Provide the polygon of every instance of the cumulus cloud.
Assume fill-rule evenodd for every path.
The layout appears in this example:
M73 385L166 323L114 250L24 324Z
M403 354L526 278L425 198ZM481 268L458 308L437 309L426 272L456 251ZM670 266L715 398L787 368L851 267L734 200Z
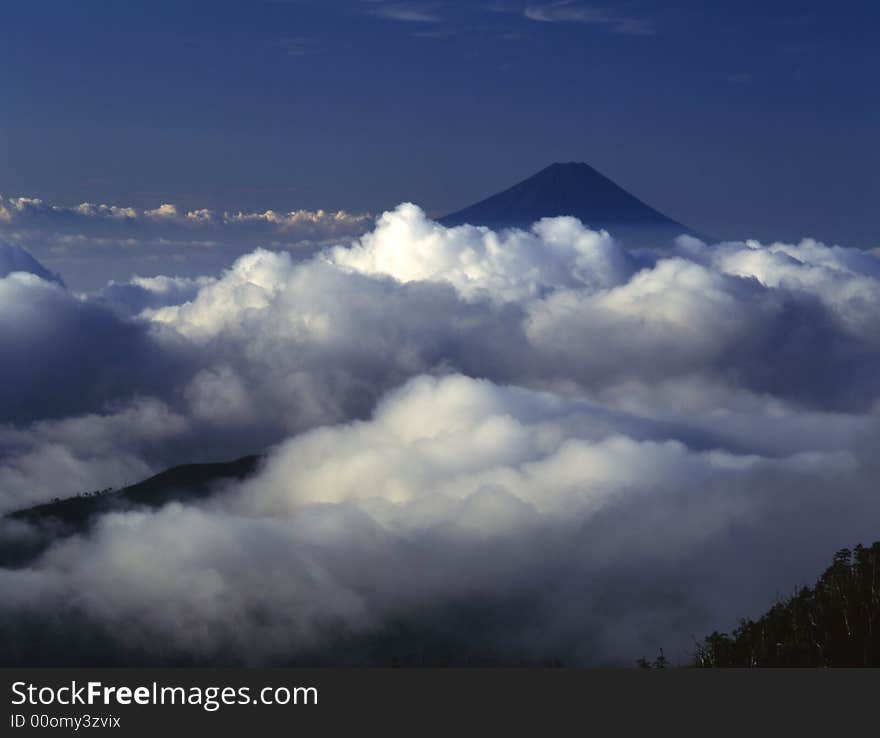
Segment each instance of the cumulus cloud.
M84 202L72 209L73 212L88 218L103 217L107 217L115 219L136 219L139 213L133 208L102 204L95 204Z
M134 221L138 220L175 222L181 225L220 223L263 222L284 226L289 228L304 224L316 226L326 223L340 227L370 224L370 215L354 214L343 211L328 212L321 210L312 211L301 209L288 212L269 210L262 212L225 211L220 213L204 208L183 211L174 203L163 203L154 208L140 211L132 207L84 202L73 207L47 203L40 198L22 197L3 198L0 194L0 217L8 223L15 222L27 225L28 219L59 222L79 220Z
M478 623L488 609L492 630L442 634L463 652L531 662L562 658L568 663L625 663L663 643L671 653L682 653L692 633L708 628L732 608L758 605L772 595L780 580L804 575L843 529L865 531L865 510L877 511L878 499L866 493L859 462L851 451L802 451L779 457L691 447L673 437L676 429L650 425L635 417L611 414L586 402L456 376L415 379L385 399L370 421L312 431L279 445L259 475L204 506L106 516L89 536L64 541L27 569L2 573L14 597L0 606L3 618L47 606L71 608L77 617L121 634L127 659L288 664L318 658L341 639L356 643L396 621L428 629L422 648L436 646L433 616L470 604ZM858 509L834 504L827 494L830 485L844 486ZM408 655L414 644L402 642L380 656ZM502 606L512 600L527 603L526 612ZM781 548L799 556L778 560L773 553ZM757 575L747 561L763 562Z
M207 277L189 278L161 276L153 277L135 277L128 281L122 282L110 281L106 287L94 294L95 302L104 302L124 315L136 316L148 309L156 309L171 305L178 305L195 299L201 289L215 282L215 278Z
M165 203L154 209L145 211L144 214L147 218L163 219L167 218L171 219L175 219L179 217L177 207L173 204Z
M0 284L0 338L12 357L0 370L0 506L4 511L71 492L120 484L178 461L230 458L266 448L269 454L257 475L201 502L104 516L87 532L58 542L25 567L0 569L5 593L0 619L11 634L42 629L43 644L97 638L111 661L286 663L374 662L398 657L520 663L626 664L661 647L683 659L694 637L763 609L775 595L811 578L835 548L871 538L880 500L873 490L880 414L878 296L880 261L872 254L820 244L705 243L684 237L671 249L635 253L572 218L544 219L526 231L440 226L409 203L379 217L374 230L345 247L336 244L300 261L286 251L253 249L217 276L137 278L77 297L16 251ZM0 528L0 542L27 532ZM66 626L40 612L65 613Z
M61 417L102 407L108 403L140 393L156 393L174 373L174 351L157 352L145 325L121 319L102 305L77 298L61 286L31 273L16 271L0 279L0 344L5 348L0 373L0 416L4 421L21 422L44 418Z
M615 244L607 233L586 230L576 218L547 218L536 224L530 232L513 230L498 234L486 228L466 225L448 229L426 219L424 213L415 205L405 204L379 218L375 230L367 234L352 248L337 247L332 254L334 263L366 275L385 275L403 283L422 281L438 281L451 284L467 300L487 298L508 302L537 297L558 288L570 286L598 288L619 283L634 270L633 260Z

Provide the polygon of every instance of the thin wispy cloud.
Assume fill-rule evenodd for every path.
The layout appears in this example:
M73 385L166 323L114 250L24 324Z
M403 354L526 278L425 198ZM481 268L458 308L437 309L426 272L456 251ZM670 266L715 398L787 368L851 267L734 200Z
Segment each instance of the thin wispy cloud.
M649 35L655 33L653 25L646 19L619 14L609 9L579 4L570 0L563 0L547 4L528 6L524 11L525 18L534 21L552 23L581 23L602 26L614 33L637 35Z
M433 23L440 22L441 18L436 11L436 6L417 3L393 3L379 5L369 11L372 15L389 20L412 23Z
M491 26L471 26L439 27L432 27L415 31L411 35L417 38L422 38L446 40L451 39L463 39L469 41L523 41L529 38L528 34L512 29L507 29Z
M318 49L315 40L303 37L295 37L293 38L283 38L278 41L278 46L282 49L284 54L288 56L297 57L309 56L316 53Z

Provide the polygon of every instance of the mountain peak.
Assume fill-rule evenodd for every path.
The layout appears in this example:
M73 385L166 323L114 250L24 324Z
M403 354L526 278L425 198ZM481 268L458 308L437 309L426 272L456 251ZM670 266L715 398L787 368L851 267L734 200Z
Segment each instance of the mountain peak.
M533 186L541 185L569 186L584 186L591 182L595 186L601 185L622 190L619 186L592 166L584 162L569 161L571 162L556 162L549 165L519 184L529 183Z
M577 217L590 228L604 228L635 246L649 239L662 238L666 240L682 233L693 233L689 229L646 204L585 162L554 162L533 175L505 190L440 219L442 225L451 226L464 224L483 225L496 229L510 227L526 228L541 218L567 215Z
M539 173L558 171L570 171L574 172L578 171L587 172L592 172L599 173L594 168L585 162L570 161L568 162L555 162L542 169Z

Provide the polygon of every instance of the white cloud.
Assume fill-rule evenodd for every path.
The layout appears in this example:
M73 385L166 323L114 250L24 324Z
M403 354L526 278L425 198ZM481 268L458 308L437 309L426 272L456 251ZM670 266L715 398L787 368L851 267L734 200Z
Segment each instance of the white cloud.
M174 204L164 203L159 206L158 208L144 211L144 215L150 218L155 218L159 219L164 218L171 218L176 219L178 216L178 209Z
M618 283L635 269L625 251L615 245L608 233L588 230L575 218L546 219L534 225L531 232L512 230L498 234L484 227L464 226L448 229L432 221L415 205L405 204L379 218L375 230L367 234L352 248L337 247L332 253L333 263L366 275L385 275L404 283L419 281L441 281L450 283L466 299L490 298L505 302L537 297L560 287L573 286L594 288Z
M215 217L215 213L209 209L201 208L201 209L189 211L185 214L188 220L200 223L212 222Z
M138 217L138 213L134 208L128 207L121 207L112 205L96 204L85 202L73 208L76 213L85 217L106 217L120 219L134 219Z
M370 421L311 431L277 447L259 475L206 506L107 516L91 536L62 543L25 572L4 574L14 605L0 603L0 611L62 606L77 592L78 615L118 632L132 659L147 651L154 658L193 658L251 663L279 663L332 647L335 638L367 635L388 622L420 618L467 601L490 602L515 595L538 610L540 636L516 609L502 610L498 629L481 637L483 646L535 660L563 655L575 663L627 663L660 641L672 655L683 653L693 632L706 628L731 607L766 601L785 577L805 575L842 527L863 530L865 510L880 511L861 488L867 480L849 451L803 451L779 457L689 447L662 428L643 426L632 436L634 418L614 418L589 403L452 376L441 379L419 377L385 398ZM743 541L750 541L763 566L741 582ZM828 506L830 485L854 504ZM791 510L798 510L800 524L779 530ZM771 554L781 544L790 555L779 559Z
M111 284L98 294L80 297L47 280L31 257L12 248L0 252L0 341L7 351L0 372L0 407L11 422L0 429L0 505L4 510L74 491L114 485L176 461L230 458L272 446L261 474L204 503L104 517L91 533L61 543L23 570L0 569L3 624L12 633L48 609L81 626L124 635L114 642L127 659L161 641L157 659L260 663L338 657L337 638L354 647L401 621L464 649L476 646L442 614L465 606L499 615L484 647L513 661L569 657L577 663L625 663L663 647L683 655L695 635L727 627L771 602L775 593L809 580L834 549L875 535L878 422L880 350L880 259L872 254L820 244L703 243L684 237L670 250L636 254L571 218L545 219L526 232L441 227L413 205L401 205L346 249L337 244L299 262L288 251L251 250L218 277L149 277ZM264 214L241 222L280 225L284 217Z

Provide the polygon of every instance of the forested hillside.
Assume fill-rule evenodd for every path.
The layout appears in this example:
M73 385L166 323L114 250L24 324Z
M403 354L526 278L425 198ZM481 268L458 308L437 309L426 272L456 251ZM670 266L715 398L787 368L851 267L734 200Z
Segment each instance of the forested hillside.
M777 603L765 614L756 620L743 620L732 634L713 632L698 646L695 665L702 667L845 667L880 666L880 541L868 547L857 545L854 550L844 549L837 552L831 565L812 587L804 587L790 597Z

